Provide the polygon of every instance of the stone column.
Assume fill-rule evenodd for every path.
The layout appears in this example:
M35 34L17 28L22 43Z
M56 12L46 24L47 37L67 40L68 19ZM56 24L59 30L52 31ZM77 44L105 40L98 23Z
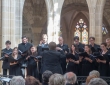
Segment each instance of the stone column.
M97 0L96 11L96 20L95 18L96 24L96 25L95 29L96 27L95 32L96 32L95 37L96 39L96 43L101 44L102 42L102 25L103 21L102 23L103 19L103 12L106 0Z
M2 0L2 48L6 47L5 46L5 44L4 44L6 40L10 40L12 43L12 48L16 46L17 46L17 45L20 41L20 39L22 35L22 12L23 8L24 0Z
M89 13L89 36L91 36L95 37L95 20L96 16L95 18L96 6L97 0L86 0L88 5ZM91 3L92 3L92 4L91 5Z
M60 24L61 12L64 1L65 0L53 0L54 6L54 40L58 45L58 39L60 35L60 31L61 33L60 28Z
M60 19L62 7L64 0L45 0L46 2L48 14L48 25L47 30L48 38L48 42L54 41L54 42L58 43L58 39L60 31Z
M48 22L47 25L48 23L47 27L47 31L48 39L48 43L54 40L54 36L53 38L54 34L53 26L54 27L53 23L54 25L53 20L54 20L53 17L54 16L53 13L53 1L51 0L45 0L47 8L47 14L48 12L47 17Z

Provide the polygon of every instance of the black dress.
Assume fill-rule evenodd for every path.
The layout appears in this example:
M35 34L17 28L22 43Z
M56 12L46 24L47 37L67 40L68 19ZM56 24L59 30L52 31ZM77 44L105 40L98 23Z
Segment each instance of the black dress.
M93 69L93 62L91 63L84 58L83 57L81 64L82 69L80 70L82 71L81 74L83 76L88 76L90 71L94 70ZM94 61L93 56L89 55L89 57L92 61L93 59Z
M39 79L38 69L36 68L38 68L37 65L38 67L37 63L31 55L30 58L28 58L27 62L28 60L27 67L27 74L28 76L32 76L38 79ZM36 54L36 56L37 56L37 55Z
M99 71L101 76L108 76L108 72L109 68L108 70L109 66L109 60L108 55L109 51L108 51L104 54L103 55L104 60L106 60L106 61L105 65L104 63L99 63Z
M20 76L22 75L21 70L21 63L19 61L17 64L11 65L10 64L9 75ZM18 54L17 59L22 57L19 55ZM9 63L13 63L15 62L11 62ZM10 56L10 57L14 58L11 56Z
M74 72L77 76L78 74L78 64L77 64L73 62L69 62L67 65L66 73L67 72ZM78 56L79 55L75 53L75 55L71 54L73 55L73 58L72 59L76 61L79 60Z

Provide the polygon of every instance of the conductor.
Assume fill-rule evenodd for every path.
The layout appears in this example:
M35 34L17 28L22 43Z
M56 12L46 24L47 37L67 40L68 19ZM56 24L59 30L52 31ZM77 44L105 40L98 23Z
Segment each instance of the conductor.
M63 51L61 52L56 51L56 43L54 42L50 42L49 45L49 51L45 51L41 54L42 58L41 71L41 73L46 72L44 71L49 70L53 73L58 73L62 74L63 73L62 68L60 62L61 58L64 58L65 56Z

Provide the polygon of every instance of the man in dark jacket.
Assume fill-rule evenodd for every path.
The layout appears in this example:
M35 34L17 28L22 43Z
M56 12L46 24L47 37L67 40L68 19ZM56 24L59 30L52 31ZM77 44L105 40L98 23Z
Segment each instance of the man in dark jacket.
M11 46L11 42L9 40L5 42L6 47L7 48L3 49L2 48L1 57L4 57L2 66L3 70L3 75L7 75L7 70L9 69L10 65L8 59L6 58L10 56L6 55L10 53L12 52L12 49L10 48ZM6 53L7 53L7 54L3 54Z
M39 46L38 44L37 49L38 54L39 56L42 51L43 53L43 48L48 48L47 38L48 40L48 38L46 34L43 34L42 37L42 41L41 39Z
M65 56L63 51L62 50L62 55L60 52L56 51L56 43L54 42L50 42L49 45L49 51L45 51L41 54L42 58L41 70L41 74L42 73L47 70L51 71L53 73L58 73L63 74L63 73L60 62L62 58L66 57Z
M74 43L76 48L76 52L79 53L80 52L84 52L84 43L83 45L80 41L79 43L79 38L80 37L76 36L74 38Z
M95 43L95 38L94 37L90 37L89 40L90 45L92 53L100 51L97 49L101 47L100 46L96 44Z
M21 55L23 58L22 62L20 63L22 63L21 68L22 66L22 72L23 78L25 74L24 71L25 73L26 63L26 57L28 56L28 52L29 50L32 46L32 44L28 42L28 40L26 36L23 36L22 39L22 44L21 42L18 46L18 50L24 54L21 54Z
M63 38L61 37L59 37L58 42L59 40L59 45L58 43L56 50L57 48L57 51L61 52L59 51L64 51L65 54L69 53L69 49L67 44L64 44ZM66 57L64 58L62 58L61 62L61 66L63 71L63 75L66 71Z

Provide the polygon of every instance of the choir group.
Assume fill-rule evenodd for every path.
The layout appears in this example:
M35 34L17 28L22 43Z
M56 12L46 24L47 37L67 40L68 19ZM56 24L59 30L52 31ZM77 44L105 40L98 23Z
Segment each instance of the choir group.
M50 42L48 45L47 40L48 38L46 34L43 34L42 39L37 47L32 45L33 44L29 43L27 37L25 36L22 37L22 43L19 44L18 47L11 49L11 43L9 40L5 42L6 48L2 49L1 53L1 57L0 60L4 61L3 62L2 69L3 67L3 75L7 75L8 68L9 70L9 75L13 75L17 76L20 75L24 77L26 73L26 76L33 76L38 79L41 80L41 75L42 75L44 71L49 70L53 72L54 73L58 73L63 74L67 72L73 72L78 76L88 76L89 72L93 70L95 70L99 71L101 76L110 76L110 38L107 38L105 43L101 43L100 45L95 44L95 39L94 37L90 37L89 40L89 44L87 45L85 45L79 42L79 37L77 36L75 36L73 40L74 41L74 45L73 43L70 48L69 48L67 44L64 44L63 39L62 37L59 37L58 42L59 40L59 44L57 46L55 42Z

